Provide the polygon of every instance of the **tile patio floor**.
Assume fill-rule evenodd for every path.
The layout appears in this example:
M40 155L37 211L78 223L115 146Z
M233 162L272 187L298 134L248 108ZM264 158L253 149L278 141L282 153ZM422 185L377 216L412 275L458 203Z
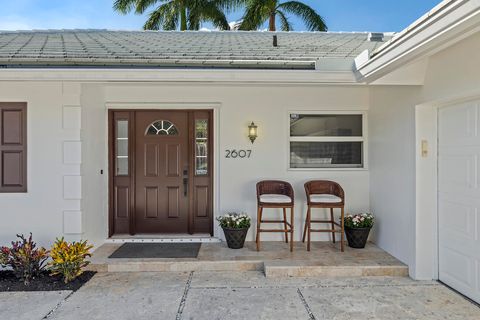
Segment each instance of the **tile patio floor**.
M46 319L69 320L78 319L101 320L183 319L187 320L246 319L306 319L423 319L480 320L480 308L444 286L436 282L419 282L403 277L309 278L266 278L261 271L228 272L194 271L190 272L158 272L100 273L73 295L66 292L36 293L0 293L0 319Z
M367 244L366 248L361 250L351 248L347 246L344 253L340 252L339 243L333 244L329 242L313 242L311 252L306 251L305 243L295 242L294 251L290 253L288 244L281 242L262 242L261 251L257 253L254 242L247 242L244 248L236 250L229 249L224 241L219 243L203 243L201 247L197 258L157 259L111 259L107 257L122 245L120 244L104 244L95 251L91 260L91 268L98 271L120 272L135 271L171 271L176 272L187 271L262 271L269 277L299 276L303 277L358 276L408 276L408 267L404 264L383 250L371 243Z

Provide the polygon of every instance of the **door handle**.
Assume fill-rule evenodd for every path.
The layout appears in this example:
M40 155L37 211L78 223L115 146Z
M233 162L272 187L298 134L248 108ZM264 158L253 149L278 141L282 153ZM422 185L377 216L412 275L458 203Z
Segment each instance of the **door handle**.
M186 197L188 193L188 169L184 169L183 174L183 180L184 192L184 196Z

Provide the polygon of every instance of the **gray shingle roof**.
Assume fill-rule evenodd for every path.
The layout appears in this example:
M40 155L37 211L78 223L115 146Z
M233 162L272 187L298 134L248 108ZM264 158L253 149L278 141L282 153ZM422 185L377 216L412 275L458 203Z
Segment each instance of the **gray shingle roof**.
M315 62L325 58L333 58L350 62L365 49L374 50L385 42L370 42L367 33L277 32L278 47L273 47L273 34L268 32L173 32L139 31L79 30L46 30L44 31L28 31L0 32L0 67L59 67L63 66L94 67L186 67L253 68L291 68L310 69L315 68ZM390 40L386 36L383 41Z

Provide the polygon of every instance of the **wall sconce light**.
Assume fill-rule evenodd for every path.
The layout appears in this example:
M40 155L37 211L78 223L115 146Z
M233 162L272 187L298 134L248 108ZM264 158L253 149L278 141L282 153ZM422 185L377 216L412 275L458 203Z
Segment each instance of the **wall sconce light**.
M257 137L258 137L257 132L257 124L256 126L252 120L252 123L248 126L249 132L248 136L250 140L252 143L252 145Z

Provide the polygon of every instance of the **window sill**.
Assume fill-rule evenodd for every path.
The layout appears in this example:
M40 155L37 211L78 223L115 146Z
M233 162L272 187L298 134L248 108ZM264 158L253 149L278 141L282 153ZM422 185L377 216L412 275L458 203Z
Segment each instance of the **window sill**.
M364 168L288 168L287 171L368 171L368 168L366 167L362 167Z

